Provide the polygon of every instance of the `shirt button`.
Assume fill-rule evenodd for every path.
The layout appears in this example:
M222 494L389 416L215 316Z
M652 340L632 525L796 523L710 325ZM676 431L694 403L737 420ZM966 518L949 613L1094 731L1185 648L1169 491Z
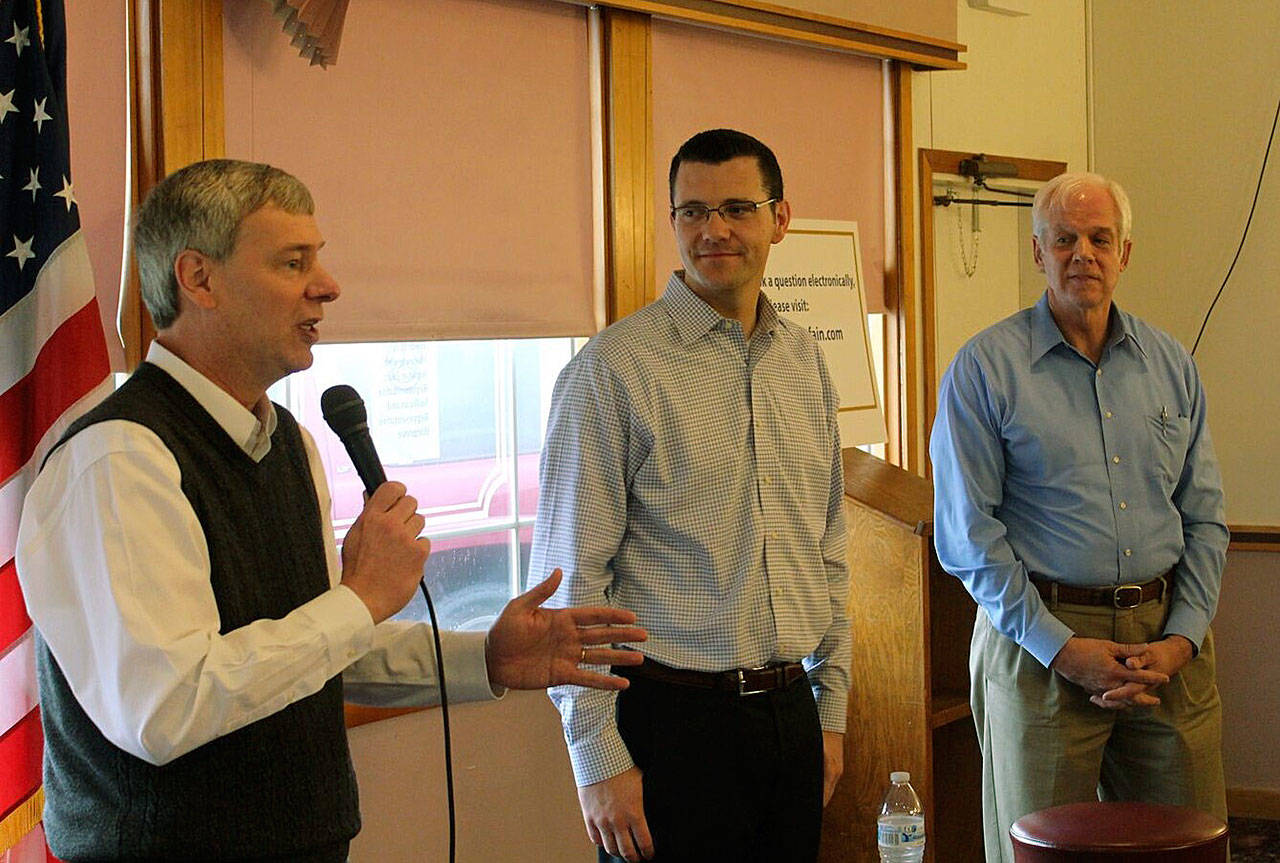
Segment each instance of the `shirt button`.
M1127 509L1127 504L1124 500L1119 503L1119 507L1122 511Z
M1098 377L1102 376L1103 372L1101 368L1097 368L1095 372L1095 376Z
M1128 548L1126 548L1123 553L1125 557L1130 557L1132 554L1132 550Z
M1112 457L1112 462L1116 464L1120 463L1121 459L1118 455Z
M1108 410L1104 412L1104 416L1107 418L1112 418L1113 414L1110 410Z

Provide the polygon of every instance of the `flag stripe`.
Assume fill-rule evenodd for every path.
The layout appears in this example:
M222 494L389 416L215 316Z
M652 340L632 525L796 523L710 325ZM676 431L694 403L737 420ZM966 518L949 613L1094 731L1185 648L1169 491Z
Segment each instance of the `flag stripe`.
M43 435L66 410L107 376L109 368L96 299L92 299L54 332L42 347L32 372L0 396L0 477L8 478L15 473L30 459Z
M10 812L25 801L40 787L43 746L40 712L38 707L28 713L21 721L0 737L0 819L8 816Z
M0 358L0 391L8 389L28 374L34 365L40 345L77 311L95 297L89 256L82 234L77 230L51 254L39 273L33 289L0 315L0 343L6 346Z
M29 629L31 622L28 616L18 583L15 561L11 559L0 568L0 653L6 650ZM0 692L5 691L2 677L0 679ZM7 726L0 725L0 729Z
M35 672L35 631L30 629L8 651L0 654L0 704L0 734L4 734L38 705L38 688Z
M25 495L38 471L41 458L62 434L73 419L105 397L113 388L113 379L109 376L103 379L96 388L88 392L68 410L48 430L38 444L34 455L18 472L0 485L0 561L14 558L21 510Z

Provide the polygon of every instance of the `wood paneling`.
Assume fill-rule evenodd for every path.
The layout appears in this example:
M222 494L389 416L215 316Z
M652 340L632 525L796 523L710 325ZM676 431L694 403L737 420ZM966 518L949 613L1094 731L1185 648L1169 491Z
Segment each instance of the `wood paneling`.
M878 859L874 825L891 770L908 770L925 807L929 837L925 860L965 863L982 859L980 817L981 764L968 701L968 648L976 607L959 581L942 571L932 550L932 486L927 480L854 449L844 453L850 582L849 614L853 633L852 674L844 774L824 815L821 860L831 863L873 863Z
M920 69L963 69L966 65L958 60L958 55L965 50L965 45L922 35L915 35L841 18L748 0L725 2L721 0L609 0L604 6L613 9L624 10L728 30L880 58L907 62ZM567 0L573 2L586 4L585 0Z
M606 155L608 210L606 214L608 322L615 322L654 300L653 143L649 16L612 9L606 11L604 24L606 136Z
M927 693L921 676L925 660L921 579L910 574L920 572L922 543L896 520L850 499L846 508L849 537L849 562L852 587L849 614L854 637L849 722L845 738L845 773L824 814L821 861L874 861L877 857L874 828L890 770L910 770L914 785L923 800L929 800Z
M1260 818L1280 820L1280 791L1268 788L1228 788L1226 794L1229 814L1235 817Z
M919 458L917 439L918 421L915 323L916 319L914 199L912 188L915 166L913 155L911 71L908 65L896 61L889 64L889 121L893 127L892 156L887 158L892 170L892 182L886 185L892 196L885 209L892 215L893 256L887 248L884 299L887 312L884 319L885 371L886 455L889 462L917 473Z
M133 74L133 195L135 203L141 201L155 184L172 171L198 160L223 156L222 9L220 0L132 0L131 63ZM130 266L125 296L122 301L121 326L127 365L131 368L141 361L155 332L139 298L136 268Z
M1280 527L1268 525L1230 525L1231 538L1230 549L1240 551L1257 551L1280 552Z

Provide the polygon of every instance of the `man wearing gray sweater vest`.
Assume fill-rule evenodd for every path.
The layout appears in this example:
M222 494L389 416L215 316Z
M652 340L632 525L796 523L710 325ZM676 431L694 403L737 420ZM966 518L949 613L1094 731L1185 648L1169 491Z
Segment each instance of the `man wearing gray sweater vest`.
M315 445L305 430L265 395L269 385L310 364L325 304L339 298L339 287L317 260L322 244L310 194L296 178L266 165L216 159L184 168L157 185L137 215L134 239L144 298L158 332L147 359L119 390L71 426L55 446L25 502L17 550L19 580L38 634L37 659L45 736L45 827L51 850L63 860L237 860L342 861L360 825L355 781L343 726L342 700L398 705L434 703L439 691L430 629L425 624L387 620L410 599L430 550L416 502L399 482L386 482L372 494L338 552L328 520L330 497ZM540 688L564 682L620 690L627 682L581 666L639 663L640 655L611 645L644 640L630 612L606 608L542 609L560 581L557 573L509 603L488 633L440 633L451 700L491 699L507 688Z

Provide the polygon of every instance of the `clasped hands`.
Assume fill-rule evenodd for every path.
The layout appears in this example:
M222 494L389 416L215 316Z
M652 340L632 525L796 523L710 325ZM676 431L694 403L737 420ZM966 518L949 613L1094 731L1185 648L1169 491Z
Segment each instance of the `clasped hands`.
M1050 668L1088 692L1092 703L1101 708L1118 710L1138 706L1154 706L1161 702L1152 690L1167 683L1195 655L1191 642L1181 635L1171 635L1152 643L1120 643L1107 640L1072 636L1051 663Z

